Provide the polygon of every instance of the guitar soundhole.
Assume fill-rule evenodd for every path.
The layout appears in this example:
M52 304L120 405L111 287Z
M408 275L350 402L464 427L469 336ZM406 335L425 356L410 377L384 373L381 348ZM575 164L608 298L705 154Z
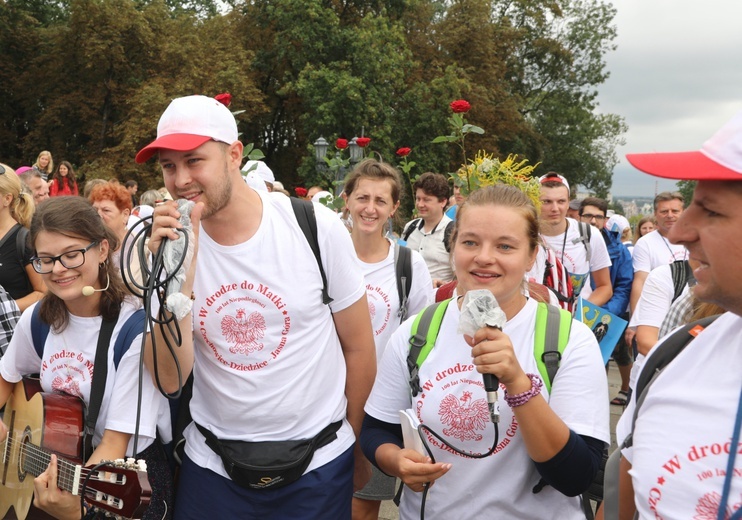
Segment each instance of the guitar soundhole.
M28 446L31 445L32 436L31 431L29 426L26 426L22 435L19 445L20 447L18 457L18 463L17 467L18 471L18 478L19 482L23 482L25 479L28 472L26 465L27 460L26 457L29 453L29 449ZM35 461L31 460L30 463L34 464ZM34 458L32 454L30 458Z

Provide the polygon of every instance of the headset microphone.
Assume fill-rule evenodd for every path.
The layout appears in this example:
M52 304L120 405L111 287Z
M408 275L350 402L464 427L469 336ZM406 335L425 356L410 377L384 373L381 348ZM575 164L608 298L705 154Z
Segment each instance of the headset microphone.
M82 289L82 294L85 296L91 296L96 292L102 292L106 290L110 287L110 276L107 275L107 284L105 288L101 289L95 289L94 287L90 286L84 286Z

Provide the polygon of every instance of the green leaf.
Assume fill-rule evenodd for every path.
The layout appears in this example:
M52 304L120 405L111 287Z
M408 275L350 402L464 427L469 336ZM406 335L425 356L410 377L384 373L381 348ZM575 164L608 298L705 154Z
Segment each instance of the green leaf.
M483 134L486 132L482 128L471 124L467 124L462 127L462 133L470 133Z
M434 143L432 144L447 142L454 142L458 140L458 136L438 136L430 143Z

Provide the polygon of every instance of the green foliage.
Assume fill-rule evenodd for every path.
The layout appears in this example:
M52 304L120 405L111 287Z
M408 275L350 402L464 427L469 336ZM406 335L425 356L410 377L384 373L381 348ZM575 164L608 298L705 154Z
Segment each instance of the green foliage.
M597 113L596 90L607 76L603 57L613 49L615 9L605 0L565 0L561 3L527 0L270 0L8 0L0 3L0 46L3 50L3 65L0 69L0 157L13 165L31 164L41 149L51 150L56 161L70 160L83 177L135 179L143 189L161 186L161 174L153 164L137 165L132 161L137 150L154 138L159 116L172 98L195 93L213 95L227 91L233 95L242 142L255 143L277 176L290 189L297 185L328 184L337 176L316 167L311 143L320 136L371 136L374 155L399 164L409 181L424 171L453 172L465 162L461 149L432 142L456 143L466 133L466 149L481 150L500 158L515 154L565 174L571 182L604 197L610 187L616 148L626 127L620 116ZM463 97L473 108L453 128L449 102ZM414 161L396 161L394 153L400 146L414 149ZM409 212L413 198L407 195L402 202Z
M693 181L681 180L676 183L677 188L679 192L683 195L684 201L684 207L687 208L692 201L695 188L697 181Z

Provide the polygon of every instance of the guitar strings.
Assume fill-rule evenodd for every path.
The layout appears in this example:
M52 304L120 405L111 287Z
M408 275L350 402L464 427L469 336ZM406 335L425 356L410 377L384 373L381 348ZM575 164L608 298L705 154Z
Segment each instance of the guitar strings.
M27 471L36 476L42 473L49 465L51 458L51 453L36 445L21 441L14 436L10 441L10 452L8 455L13 455L13 448L20 447L18 455L24 457L24 464L22 470ZM58 471L57 486L70 492L73 489L75 469L78 465L70 462L58 457ZM99 470L91 470L81 466L80 477L86 477L94 472L99 473ZM89 491L98 492L93 486L86 485L86 493Z

